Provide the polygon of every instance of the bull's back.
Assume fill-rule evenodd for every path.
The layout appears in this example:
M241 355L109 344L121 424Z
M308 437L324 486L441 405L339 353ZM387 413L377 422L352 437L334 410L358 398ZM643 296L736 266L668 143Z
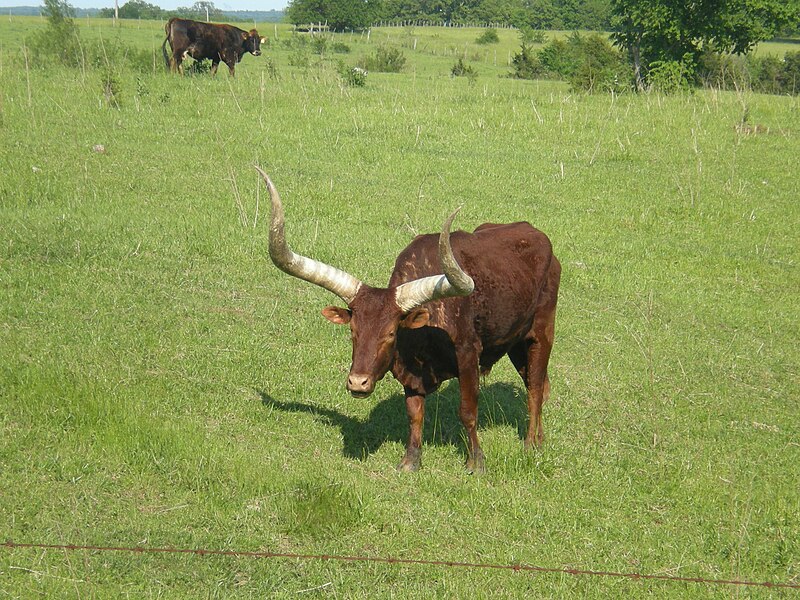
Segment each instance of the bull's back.
M547 236L526 222L508 224L483 224L472 233L457 231L451 234L450 239L454 254L460 265L475 281L476 291L493 297L515 287L525 288L533 292L537 282L543 279L552 256L552 246ZM416 237L398 257L389 285L397 285L415 279L441 273L438 251L439 234L424 234Z
M165 28L168 37L181 37L193 43L199 41L206 41L221 44L225 42L228 37L235 39L235 31L242 31L232 26L224 24L216 24L208 23L175 17L173 17L168 22Z
M462 314L467 310L479 336L486 342L513 337L531 326L539 295L553 260L552 245L546 235L525 222L509 224L483 224L472 233L459 231L451 233L451 245L455 256L462 269L470 275L475 283L475 290L470 296L431 303L432 325L452 328L455 315L447 313L448 309ZM399 256L390 282L391 286L415 279L441 273L438 251L439 234L428 234L417 237Z

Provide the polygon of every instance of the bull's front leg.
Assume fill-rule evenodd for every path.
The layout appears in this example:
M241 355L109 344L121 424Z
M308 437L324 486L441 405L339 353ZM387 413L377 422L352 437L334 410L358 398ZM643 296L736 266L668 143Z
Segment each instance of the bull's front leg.
M458 357L460 394L461 398L459 412L459 416L466 431L467 439L467 454L466 468L470 473L480 474L485 472L485 457L478 440L477 432L479 379L477 354L468 353Z
M421 465L421 452L422 434L424 419L425 396L417 393L409 388L405 388L406 404L409 421L410 431L405 455L398 466L398 471L411 472L418 471Z

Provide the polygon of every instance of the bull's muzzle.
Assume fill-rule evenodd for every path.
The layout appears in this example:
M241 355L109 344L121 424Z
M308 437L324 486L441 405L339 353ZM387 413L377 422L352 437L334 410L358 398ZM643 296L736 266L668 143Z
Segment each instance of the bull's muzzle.
M349 374L346 387L351 394L352 395L357 398L366 398L374 391L375 381L370 375L364 374L351 373Z
M261 51L260 50L256 50L251 53L255 56L259 56L261 55Z

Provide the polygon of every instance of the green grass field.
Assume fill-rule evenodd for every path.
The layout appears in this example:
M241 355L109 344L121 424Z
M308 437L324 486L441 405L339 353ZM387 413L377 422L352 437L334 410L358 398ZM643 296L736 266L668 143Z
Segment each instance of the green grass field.
M497 50L473 44L479 30L389 29L339 38L352 52L299 61L283 27L261 57L245 56L236 75L172 77L161 70L162 23L80 21L82 36L157 51L156 73L117 67L74 69L26 66L21 38L42 20L1 17L0 36L0 542L185 548L403 558L800 584L800 419L798 370L800 101L796 98L703 90L690 95L579 96L560 83L509 80L506 56L515 50L513 32L502 32ZM285 201L289 241L297 251L342 267L372 285L386 284L396 254L419 232L437 231L452 208L464 205L455 225L469 230L486 221L528 220L548 234L564 267L551 371L553 395L544 410L545 446L536 453L522 451L526 416L524 389L509 362L502 360L482 386L479 434L488 459L486 476L467 475L455 381L428 399L422 470L414 475L396 473L408 430L401 387L388 376L368 400L353 399L344 388L350 357L349 335L319 315L336 298L274 269L267 253L267 196L252 165L268 171ZM250 597L671 598L795 597L796 590L403 564L0 548L1 597L194 598ZM369 73L365 88L344 86L335 63L353 64L382 42L401 47L409 61L403 74ZM450 78L450 68L465 52L478 78ZM107 70L114 76L114 102L108 101Z

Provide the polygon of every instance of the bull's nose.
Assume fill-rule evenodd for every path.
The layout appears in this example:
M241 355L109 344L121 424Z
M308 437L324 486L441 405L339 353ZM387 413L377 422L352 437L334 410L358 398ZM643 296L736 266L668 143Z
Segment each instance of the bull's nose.
M363 398L368 396L374 391L374 381L372 377L366 374L350 373L347 382L347 388L354 397Z
M260 56L261 52L262 51L257 50L253 52L253 55L256 56Z

